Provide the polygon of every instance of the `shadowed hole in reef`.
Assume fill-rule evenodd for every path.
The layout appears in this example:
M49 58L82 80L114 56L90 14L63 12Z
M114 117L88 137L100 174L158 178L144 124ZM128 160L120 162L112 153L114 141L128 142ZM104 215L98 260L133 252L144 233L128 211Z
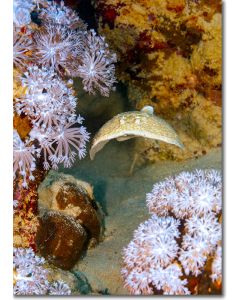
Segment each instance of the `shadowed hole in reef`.
M69 6L70 7L75 11L76 11L81 19L88 25L88 29L91 28L97 31L97 24L95 15L95 11L93 3L95 1L87 0L64 0L65 5ZM57 0L57 2L60 2L60 0Z
M95 183L94 188L94 194L95 198L100 204L103 211L106 217L108 214L107 208L106 204L106 201L104 201L105 197L106 186L107 184L105 180L99 180Z
M76 97L78 98L77 109L77 113L81 114L82 117L84 117L84 126L86 126L91 135L91 140L95 134L101 126L117 114L131 109L127 96L127 90L125 86L120 83L116 84L116 91L111 91L110 96L108 97L101 96L100 92L95 94L97 95L88 94L83 90L83 86L80 78L74 79L74 89L76 92Z

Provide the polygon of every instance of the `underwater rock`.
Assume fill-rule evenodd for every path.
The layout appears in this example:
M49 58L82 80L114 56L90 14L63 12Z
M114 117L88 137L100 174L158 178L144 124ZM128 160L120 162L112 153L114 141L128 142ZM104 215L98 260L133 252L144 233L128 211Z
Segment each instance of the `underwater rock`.
M87 238L87 234L84 228L80 224L75 221L73 217L67 216L58 212L54 211L50 211L44 213L39 219L40 225L36 236L36 240L37 248L41 255L47 259L49 263L51 263L60 268L68 270L72 268L79 258L83 249L85 242Z
M40 186L38 190L39 198L39 206L40 214L45 212L47 210L53 210L69 216L73 217L75 221L85 228L88 238L88 246L93 246L100 240L103 229L102 222L103 218L103 214L99 205L94 199L92 186L86 182L76 179L72 176L54 172L55 171L50 171L49 175Z
M180 12L184 9L185 5L185 0L167 0L167 9L170 11Z

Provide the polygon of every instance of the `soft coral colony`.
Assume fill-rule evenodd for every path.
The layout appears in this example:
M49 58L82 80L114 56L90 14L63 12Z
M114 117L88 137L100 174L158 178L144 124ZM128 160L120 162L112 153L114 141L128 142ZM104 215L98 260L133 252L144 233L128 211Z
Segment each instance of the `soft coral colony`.
M77 101L73 87L73 76L82 78L84 91L94 94L98 91L105 96L109 96L109 91L114 90L115 76L115 69L116 55L110 52L108 45L102 36L98 36L94 30L87 30L87 26L77 15L73 10L65 6L63 0L59 3L54 1L14 0L14 25L13 40L15 81L23 88L23 93L16 92L14 99L14 114L27 118L31 130L23 140L17 130L14 130L14 175L22 176L24 188L28 186L28 180L34 180L33 172L36 168L36 160L42 157L44 169L57 168L60 163L65 167L71 167L77 156L81 159L86 153L86 143L89 139L89 134L83 124L83 118L76 114Z
M70 295L71 293L70 287L64 282L60 280L51 282L49 282L48 278L49 270L44 267L45 259L41 257L37 256L31 248L27 249L21 248L14 248L13 257L14 279L14 294L19 295L47 295L45 294L54 295Z
M75 11L65 5L63 1L31 0L14 0L13 7L13 53L14 75L14 119L13 142L14 208L14 294L39 295L47 294L56 295L70 295L71 291L68 285L62 281L49 282L50 268L45 266L45 260L34 253L35 247L34 239L38 224L36 216L37 210L37 188L50 168L57 169L60 164L67 168L71 167L77 157L81 160L86 154L86 144L89 139L89 134L83 124L83 118L76 113L77 100L73 85L73 77L82 78L83 88L86 92L93 94L99 92L104 96L109 96L110 91L114 89L116 55L110 51L108 45L102 36L97 35L95 31L87 28L86 24L80 19Z
M222 235L221 222L221 210L222 192L221 175L219 171L215 170L197 170L191 173L189 172L183 172L176 176L167 178L165 181L155 184L151 193L147 194L146 200L149 211L152 216L150 219L139 225L138 229L134 232L134 238L124 250L124 265L121 272L125 282L125 285L131 294L157 294L162 293L166 295L184 295L192 293L188 287L189 283L188 279L192 277L196 277L200 275L204 272L208 272L211 281L219 287L222 281L222 252L221 239ZM210 261L210 268L206 269Z

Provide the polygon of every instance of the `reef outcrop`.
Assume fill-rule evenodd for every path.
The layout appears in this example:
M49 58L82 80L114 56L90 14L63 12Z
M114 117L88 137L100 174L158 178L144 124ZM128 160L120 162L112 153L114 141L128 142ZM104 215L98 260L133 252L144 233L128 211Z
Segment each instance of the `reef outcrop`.
M165 0L161 1L143 0L139 1L121 0L110 0L104 1L98 0L95 5L99 16L99 30L105 37L118 56L118 67L117 74L119 79L127 85L129 99L134 109L140 110L146 105L154 106L154 111L176 128L179 136L186 147L185 152L165 144L159 152L159 143L154 143L147 141L138 141L136 147L142 150L143 157L151 161L162 159L171 159L180 160L204 155L212 148L221 146L222 138L221 131L222 115L221 111L222 57L222 29L221 1Z
M79 258L85 242L87 237L86 231L84 229L79 223L75 222L74 217L66 216L58 212L51 211L45 213L40 219L40 226L36 236L36 240L37 248L41 255L46 258L48 262L54 264L54 265L63 269L71 269L76 262Z
M103 231L103 214L99 205L95 200L93 194L93 190L90 184L76 179L72 176L50 171L49 175L45 179L40 186L38 190L39 198L39 204L40 224L36 239L37 247L40 252L47 260L55 265L64 269L70 269L80 257L84 250L97 244L101 239Z

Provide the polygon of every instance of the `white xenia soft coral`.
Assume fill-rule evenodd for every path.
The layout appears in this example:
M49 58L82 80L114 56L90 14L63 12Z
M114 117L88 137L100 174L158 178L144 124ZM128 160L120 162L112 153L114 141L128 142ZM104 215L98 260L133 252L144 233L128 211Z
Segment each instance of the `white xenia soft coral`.
M64 282L60 280L58 281L53 282L49 289L49 295L71 295L71 290L69 286Z
M66 26L72 29L76 28L80 28L85 31L87 27L84 23L78 16L76 12L70 8L69 8L64 5L64 1L59 2L61 3L56 3L55 1L51 1L47 7L46 8L42 8L39 14L39 17L43 23L48 24L52 23L53 24L58 24L64 26Z
M34 33L34 41L36 49L36 61L41 64L45 66L49 66L57 72L62 71L58 68L64 69L68 62L74 63L77 59L77 54L80 55L82 54L78 52L79 46L83 37L81 31L73 30L65 26L62 26L58 24L51 24L53 23L42 26L41 30Z
M186 282L180 279L181 271L178 266L174 267L172 264L177 255L179 248L176 240L180 235L178 228L181 222L171 217L160 217L153 215L150 219L139 225L138 229L134 233L134 238L124 250L124 267L121 272L121 273L125 280L125 285L132 294L153 294L153 288L160 290L167 294L189 294L188 290L184 286ZM174 287L174 282L178 282L178 287Z
M23 74L17 78L26 89L18 99L14 99L14 111L21 116L27 116L33 128L24 142L19 139L14 141L14 173L23 176L24 180L23 186L27 188L27 179L34 180L32 172L36 169L36 157L42 157L44 169L57 168L60 163L65 167L71 167L77 155L81 160L86 154L86 142L90 139L86 128L82 125L83 119L76 114L77 99L73 87L73 81L68 76L83 78L84 89L90 93L95 93L97 89L102 95L108 96L110 91L114 89L113 85L116 81L114 64L116 60L116 55L110 52L108 46L103 37L97 35L93 30L87 31L87 27L84 23L72 9L65 6L63 1L31 0L14 0L14 67ZM39 24L33 24L31 17L32 11L37 17Z
M40 257L34 253L33 249L29 248L13 248L13 258L14 280L14 294L17 295L71 295L71 289L65 282L61 281L49 282L48 277L50 272L45 266L44 268L45 260L43 257Z
M214 259L212 265L212 273L211 277L213 281L222 281L222 247L220 246L218 246L216 251L215 254Z
M86 143L89 139L89 135L85 127L81 126L83 119L75 114L77 100L74 96L73 89L69 86L73 83L63 81L58 75L51 70L48 70L44 67L40 68L36 66L30 66L23 75L21 79L23 86L28 87L25 94L21 99L16 99L15 110L19 115L24 114L28 116L33 124L33 128L30 133L31 141L38 140L37 156L43 155L44 161L44 168L49 170L50 166L56 169L59 163L63 163L64 167L71 167L77 154L80 159L84 157L86 153ZM27 167L28 172L34 170L35 164L32 164L32 168ZM32 145L32 155L34 154L34 148ZM34 156L32 156L33 162L35 162ZM24 170L21 170L21 175Z
M28 141L24 143L21 139L19 135L16 130L13 130L13 173L15 178L17 174L22 175L23 179L23 187L27 187L27 178L31 179L29 180L34 180L34 177L32 173L35 169L36 168L35 157L34 157L38 150L36 150L34 146L33 144L32 146L30 141Z
M28 1L24 0L14 0L13 3L13 21L15 26L18 27L26 26L26 25L30 24L31 20L31 16L30 14L32 10L33 10L35 5L34 5L33 1L29 0Z
M65 125L61 125L45 129L34 126L30 133L31 139L39 141L39 151L42 156L44 160L43 165L47 171L50 167L57 169L58 165L62 163L65 168L71 167L74 162L77 154L80 160L86 155L86 144L89 140L89 134L84 126L79 126L83 120L81 117L77 117L70 121L66 122Z
M46 68L40 69L35 66L29 68L22 79L22 85L28 87L26 94L21 99L17 99L15 106L15 110L19 115L23 113L29 117L34 126L46 128L56 126L60 124L65 124L68 120L74 116L77 100L74 96L73 89L67 86L65 82L58 76L51 71L47 71Z
M183 274L181 268L178 264L174 263L171 263L165 270L160 267L151 271L152 284L158 291L162 290L164 295L189 295L190 293L186 286L188 280L184 279L182 280L181 278Z
M48 270L43 267L44 262L45 264L45 259L41 257L37 256L31 248L14 248L13 255L14 280L15 284L14 285L14 294L19 295L43 295L47 294L48 289L49 285L49 282L47 278L48 274Z
M197 276L203 271L206 261L210 256L214 256L212 267L212 281L221 280L221 248L222 228L219 220L221 213L222 194L221 173L216 170L197 170L193 172L183 172L176 176L167 178L165 181L155 184L151 193L147 194L146 202L152 217L144 223L140 224L138 229L135 231L133 239L124 251L124 266L122 270L122 275L125 281L125 285L132 294L152 294L154 290L161 291L165 294L189 294L189 290L184 286L188 283L186 279L182 280L183 270L185 275L192 275ZM172 224L165 227L161 225L165 223ZM172 271L166 276L167 268Z
M147 204L150 213L156 213L160 216L164 216L171 212L175 214L179 218L191 217L193 215L201 216L212 211L217 214L221 209L221 193L222 189L220 173L214 170L197 170L193 173L183 172L177 176L168 178L162 182L154 185L152 192L147 194Z
M23 74L21 78L21 82L23 87L27 87L27 93L30 94L35 94L42 93L44 88L45 89L50 89L52 85L52 81L54 78L58 78L60 80L58 76L52 71L47 68L43 67L39 67L36 65L32 65L34 66L29 66L25 72Z
M67 168L71 167L75 159L77 153L80 160L85 156L86 152L86 143L89 139L89 135L86 130L84 126L78 127L72 127L77 121L77 120L72 123L70 122L57 128L56 132L53 135L53 139L52 144L56 144L56 148L54 154L49 157L53 164L53 168L57 169L57 164L62 163L66 169Z
M20 69L25 68L26 61L27 62L29 62L31 57L27 55L27 52L31 51L33 46L32 41L27 34L18 34L15 30L13 33L13 62L14 66Z
M110 90L114 90L113 85L116 81L114 74L115 72L115 68L114 64L116 61L116 55L111 53L108 48L108 45L103 37L97 36L94 30L90 30L89 32L85 32L85 37L83 40L83 49L85 49L82 54L81 59L81 63L76 72L75 75L83 78L84 89L88 92L95 94L95 90L99 90L103 96L109 96Z

